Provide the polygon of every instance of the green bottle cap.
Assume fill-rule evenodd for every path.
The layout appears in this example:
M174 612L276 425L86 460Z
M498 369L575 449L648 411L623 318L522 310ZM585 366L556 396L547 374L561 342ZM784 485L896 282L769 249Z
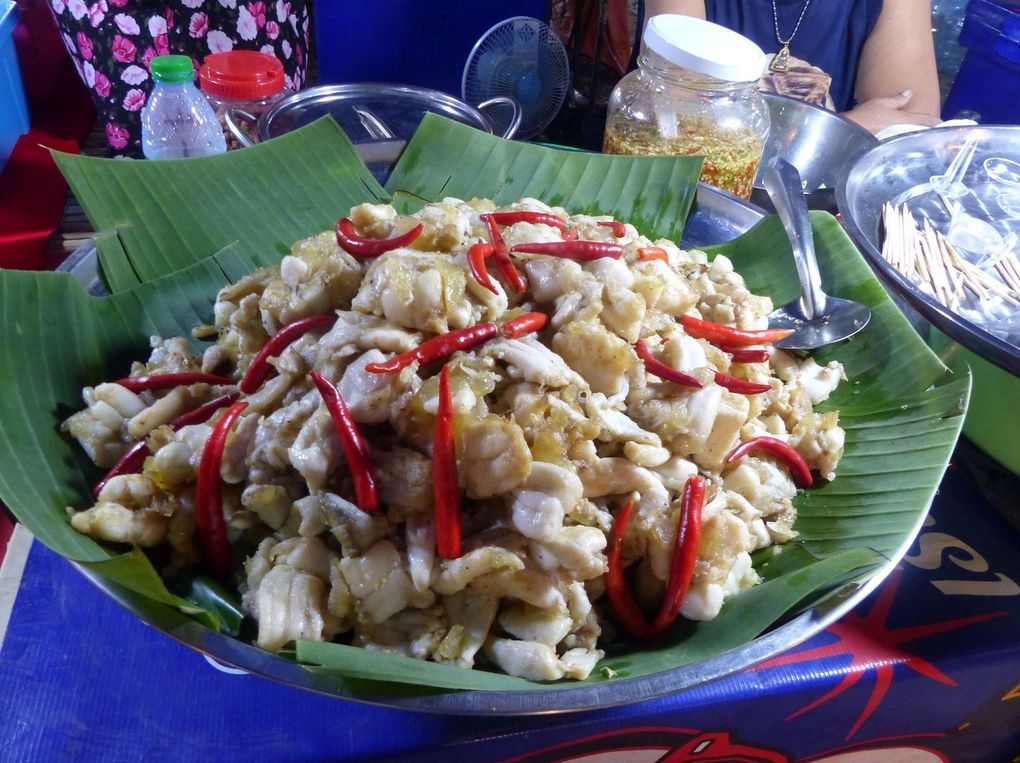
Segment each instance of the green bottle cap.
M153 80L157 82L170 82L177 83L194 81L194 70L192 59L185 55L164 55L155 57L151 60L150 69Z

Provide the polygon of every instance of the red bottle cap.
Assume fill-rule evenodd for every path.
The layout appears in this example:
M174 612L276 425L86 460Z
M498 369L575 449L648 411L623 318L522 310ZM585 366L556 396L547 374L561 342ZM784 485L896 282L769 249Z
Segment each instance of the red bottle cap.
M245 101L263 99L279 92L285 87L283 64L273 56L256 51L247 51L239 50L211 54L205 58L199 72L201 89L206 93L223 99Z

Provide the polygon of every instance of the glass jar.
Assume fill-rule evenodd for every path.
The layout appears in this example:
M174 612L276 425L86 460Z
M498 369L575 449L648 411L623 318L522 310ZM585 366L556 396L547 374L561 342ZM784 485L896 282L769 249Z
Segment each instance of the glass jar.
M281 62L273 56L257 51L238 50L211 54L205 58L199 72L200 85L218 118L224 133L228 149L239 148L243 145L232 132L229 124L230 120L251 139L255 140L255 123L260 115L291 92L285 86L284 68Z
M661 15L650 18L644 33L638 69L625 76L612 92L609 102L603 152L637 155L704 155L701 181L749 199L769 130L769 109L756 85L766 65L766 56L755 43L728 29L703 20L677 15Z

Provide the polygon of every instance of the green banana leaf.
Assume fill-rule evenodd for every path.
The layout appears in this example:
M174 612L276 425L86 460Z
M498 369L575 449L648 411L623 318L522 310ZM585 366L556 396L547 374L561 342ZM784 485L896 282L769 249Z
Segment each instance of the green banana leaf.
M111 549L71 530L65 507L86 505L98 472L60 428L61 421L80 406L80 388L126 373L131 359L145 355L150 334L189 336L190 327L210 320L213 298L223 283L282 256L293 240L329 227L353 203L396 197L404 207L445 196L489 196L506 202L528 194L579 211L606 213L634 222L647 236L679 238L697 187L698 160L587 155L503 141L438 118L426 118L383 190L374 183L330 119L258 147L207 159L149 165L60 156L59 163L97 227L113 296L93 298L68 274L0 271L0 312L5 327L0 362L0 498L44 544L129 589L231 633L238 627L236 601L198 580L167 590L145 554ZM923 519L959 434L969 395L969 377L953 377L908 326L833 217L817 214L812 219L823 277L834 294L861 300L873 310L873 321L859 337L817 353L821 363L835 357L845 364L849 379L825 406L839 409L848 442L837 480L798 496L800 537L777 555L765 555L757 564L765 583L733 599L714 622L681 624L655 642L614 646L589 683L619 680L658 672L739 647L793 612L817 603L843 581L867 578L904 549ZM338 672L355 685L438 689L520 690L548 687L518 678L374 654L340 644L298 642L294 654L311 669ZM768 218L747 234L711 252L729 256L753 289L783 304L797 294L789 246L776 219Z

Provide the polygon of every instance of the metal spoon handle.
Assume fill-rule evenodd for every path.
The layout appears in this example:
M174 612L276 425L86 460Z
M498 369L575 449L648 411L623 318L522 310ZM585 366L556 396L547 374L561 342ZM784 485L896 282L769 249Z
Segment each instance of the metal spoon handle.
M801 304L806 318L810 320L824 312L826 296L821 286L821 280L814 249L813 235L799 172L793 165L780 157L775 157L765 166L762 181L789 236L802 290Z

